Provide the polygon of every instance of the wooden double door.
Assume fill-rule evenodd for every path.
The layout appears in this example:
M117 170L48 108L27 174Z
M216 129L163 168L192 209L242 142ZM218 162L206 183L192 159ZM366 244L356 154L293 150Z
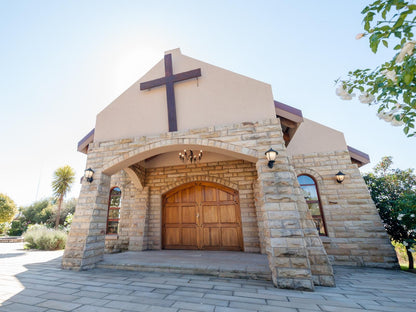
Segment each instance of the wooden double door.
M215 183L205 182L196 182L183 185L172 190L163 196L162 231L162 244L164 249L186 249L243 251L243 242L239 201L238 196L238 192L231 189Z

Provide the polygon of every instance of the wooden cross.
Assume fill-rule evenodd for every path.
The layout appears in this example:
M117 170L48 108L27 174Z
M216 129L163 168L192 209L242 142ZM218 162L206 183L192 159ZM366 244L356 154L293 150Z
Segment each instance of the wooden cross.
M193 78L201 77L201 70L200 68L176 74L173 74L172 59L172 54L168 54L164 56L165 72L165 77L160 78L153 80L141 83L140 86L140 90L144 90L163 85L166 85L167 106L168 112L169 132L177 131L177 126L176 109L174 91L174 83L177 82Z

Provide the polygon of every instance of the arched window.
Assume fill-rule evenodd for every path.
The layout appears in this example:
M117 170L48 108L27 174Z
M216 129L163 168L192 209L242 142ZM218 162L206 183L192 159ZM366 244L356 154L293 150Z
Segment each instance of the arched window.
M317 188L316 184L313 178L307 175L298 175L298 181L303 191L305 199L308 205L310 212L315 223L320 236L321 235L327 235L326 227L322 209Z
M109 234L116 234L118 233L118 229L120 217L121 194L121 191L119 187L115 187L111 189L109 199L108 211L107 224L107 228L106 233Z

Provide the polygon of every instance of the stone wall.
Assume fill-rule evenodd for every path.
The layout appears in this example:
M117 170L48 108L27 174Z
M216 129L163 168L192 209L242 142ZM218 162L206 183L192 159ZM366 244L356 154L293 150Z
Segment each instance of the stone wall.
M317 184L327 230L327 236L320 236L330 259L333 264L342 265L388 267L397 267L397 258L380 218L363 179L357 166L351 163L350 154L346 151L291 156L297 175L306 174L314 178ZM346 174L345 179L342 184L336 182L335 175L339 170Z
M171 172L185 177L178 181L171 176L167 185L152 193L152 184L157 184L157 180L147 181L142 176L143 170L133 170L131 166L137 165L140 161L158 154L177 150L178 146L200 146L204 149L236 158L239 165L248 166L244 168L227 168L224 173L223 184L238 185L234 189L241 188L240 196L247 196L246 207L251 206L250 189L247 183L251 183L257 175L255 205L257 217L257 226L261 235L261 249L267 254L274 284L279 287L286 288L313 290L314 284L330 286L334 284L333 273L324 248L316 230L296 179L296 175L286 151L279 119L270 119L261 121L211 127L166 133L156 136L125 139L90 144L88 152L87 166L95 170L93 183L84 181L82 187L66 249L63 258L63 267L74 269L88 269L102 259L105 247L105 233L109 191L115 180L111 181L110 176L114 176L124 168L136 190L126 188L123 199L129 206L122 215L120 222L136 222L127 231L120 231L121 247L124 243L124 237L129 237L129 250L140 250L146 248L157 248L161 238L155 240L160 222L156 217L156 210L160 211L161 194L186 181L189 176L194 174L202 178L216 179L203 166L192 169L200 170L201 174L192 172ZM271 147L279 152L274 168L268 168L264 153ZM251 241L254 237L250 232L255 232L250 210L244 211L248 231L244 232ZM160 168L148 176L159 173L169 179L166 169ZM248 248L259 249L256 242L244 241ZM230 182L234 174L238 181ZM257 173L253 170L254 163Z

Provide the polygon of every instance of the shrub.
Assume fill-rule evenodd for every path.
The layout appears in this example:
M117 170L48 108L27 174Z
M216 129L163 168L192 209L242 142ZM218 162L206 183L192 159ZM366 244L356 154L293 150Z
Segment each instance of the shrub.
M7 233L11 236L21 236L23 232L25 232L27 228L27 222L18 219L13 221L12 220L11 226Z
M24 235L25 247L27 249L53 250L64 249L66 244L67 236L66 231L50 229L45 226L41 225L34 225L29 227L29 228Z

